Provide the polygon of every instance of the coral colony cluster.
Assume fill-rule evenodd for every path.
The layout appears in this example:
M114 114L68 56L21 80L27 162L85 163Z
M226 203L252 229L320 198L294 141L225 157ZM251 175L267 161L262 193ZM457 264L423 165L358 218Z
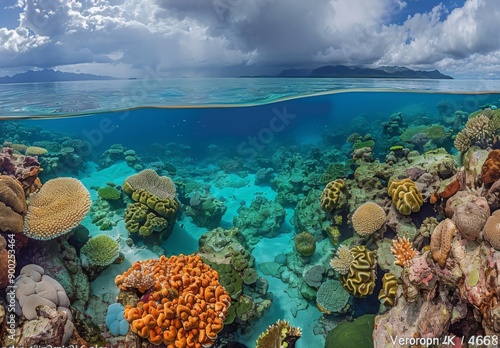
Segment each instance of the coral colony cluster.
M4 143L0 156L0 283L0 346L62 346L67 345L111 347L225 347L292 348L301 344L299 338L306 334L324 337L325 347L394 347L441 346L446 342L456 347L499 346L500 320L500 112L493 105L466 116L462 110L443 118L443 125L406 124L402 113L395 114L377 130L363 136L356 132L347 136L347 146L331 146L332 137L324 136L325 148L310 148L300 156L300 149L278 148L267 158L256 157L249 165L239 159L217 155L217 170L195 169L188 157L189 148L174 144L154 144L143 156L116 143L94 159L81 140L44 131L37 132L16 122L0 128ZM243 340L278 301L268 287L271 277L280 282L294 305L280 310L300 317L300 310L315 316L314 327L277 320L251 342ZM198 240L198 251L165 255L175 227L188 220L205 231ZM274 197L257 194L248 202L237 202L231 228L221 222L229 210L231 197L218 194L228 187L235 189L251 186L252 178L257 191L266 187L277 193ZM263 261L252 250L280 235L289 207L295 210L289 218L295 230L289 245L275 252L274 259ZM99 172L124 163L131 174L116 184L112 176L98 186L86 187L83 177L93 162ZM160 160L168 155L169 163Z

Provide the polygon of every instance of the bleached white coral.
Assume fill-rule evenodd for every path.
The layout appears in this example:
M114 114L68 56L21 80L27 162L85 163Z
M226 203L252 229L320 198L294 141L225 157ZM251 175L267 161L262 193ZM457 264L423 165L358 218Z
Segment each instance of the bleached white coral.
M340 274L344 275L348 273L351 265L354 260L354 256L349 248L345 245L341 245L337 250L337 256L331 259L330 266Z

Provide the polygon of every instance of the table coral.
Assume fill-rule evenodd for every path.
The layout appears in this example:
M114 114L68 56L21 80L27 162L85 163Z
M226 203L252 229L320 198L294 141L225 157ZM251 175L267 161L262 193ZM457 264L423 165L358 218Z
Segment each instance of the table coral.
M169 348L188 347L194 347L198 348L211 346L221 330L231 302L231 298L219 281L219 277L217 273L201 260L200 256L190 255L182 255L169 257L161 256L159 260L152 260L138 261L125 273L116 277L115 282L123 291L129 288L123 284L123 279L136 269L138 264L157 281L155 286L136 306L126 305L124 314L125 318L131 325L131 330L156 345L163 343Z
M9 232L18 233L22 231L23 217L27 210L27 206L23 190L18 181L6 175L0 175L0 216L2 217L0 220L0 232Z
M361 236L368 236L380 230L385 227L386 218L386 214L383 208L379 205L373 202L366 202L356 209L351 219L354 230Z
M358 246L351 249L350 251L354 257L354 259L351 263L347 274L340 274L339 279L346 290L354 296L362 298L370 295L374 291L376 278L376 262L374 254L364 246Z
M418 212L423 203L423 199L422 195L420 191L412 180L408 178L401 180L395 180L391 178L388 184L388 194L392 199L392 203L401 214L405 215L409 215L413 212Z
M91 202L89 192L79 180L67 177L68 178L58 178L47 181L39 191L31 194L29 198L30 202L24 221L23 232L30 238L41 240L48 240L66 234L79 225L89 211Z

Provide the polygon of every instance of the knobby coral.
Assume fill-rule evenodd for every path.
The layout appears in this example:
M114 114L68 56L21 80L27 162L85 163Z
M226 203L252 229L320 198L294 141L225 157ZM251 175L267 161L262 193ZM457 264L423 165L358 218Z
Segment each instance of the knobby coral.
M386 218L386 214L383 208L377 204L373 202L366 202L356 209L356 210L352 216L352 224L354 229L359 235L364 236L368 236L379 230L385 226Z
M0 232L9 232L18 233L22 231L23 217L27 210L27 207L23 189L17 180L5 175L0 175Z
M488 155L486 159L482 166L481 179L484 184L490 184L500 179L500 150L493 150L488 153Z
M430 246L431 254L433 259L438 262L441 269L444 269L451 250L452 241L454 234L456 230L456 226L451 219L447 218L439 223L436 227L431 237Z
M405 215L409 215L413 212L418 212L423 203L423 198L421 193L412 180L408 178L398 181L391 178L388 184L388 195L392 198L392 202L394 206L401 214Z
M188 347L194 347L198 348L211 346L223 328L223 323L227 315L231 300L230 296L219 282L219 275L196 255L182 255L169 257L161 256L159 260L146 260L137 262L125 273L116 277L115 283L120 289L125 290L129 289L126 279L134 270L142 270L145 274L149 274L157 281L152 288L134 308L130 305L125 306L125 318L131 325L132 331L156 345L163 343L169 348Z
M391 247L391 251L395 257L395 264L403 267L407 267L410 265L410 261L417 255L418 255L418 251L415 250L411 242L405 237L401 238L393 239L393 246Z
M268 328L265 332L261 334L257 340L257 344L256 348L280 348L285 347L290 348L294 348L297 340L301 337L302 333L301 328L292 327L288 322L279 320L276 323L268 327Z
M29 237L34 239L45 240L52 239L69 232L80 224L90 209L90 193L78 179L69 178L58 178L47 181L39 191L31 194L29 197L29 206L24 221L23 232Z

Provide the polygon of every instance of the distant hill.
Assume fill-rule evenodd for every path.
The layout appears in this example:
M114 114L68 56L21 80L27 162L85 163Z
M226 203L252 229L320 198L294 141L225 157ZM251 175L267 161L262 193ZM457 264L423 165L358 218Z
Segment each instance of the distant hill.
M342 65L330 65L312 69L288 69L284 70L275 77L312 77L319 78L323 77L330 78L396 78L419 79L454 79L450 76L445 75L436 70L429 71L413 70L405 67L389 66L385 66L374 69L370 68L350 67Z
M52 69L46 69L42 70L31 70L11 76L0 77L0 83L19 83L42 82L67 81L97 80L110 80L114 79L113 77L98 75L78 73L70 73L66 72L56 71Z

